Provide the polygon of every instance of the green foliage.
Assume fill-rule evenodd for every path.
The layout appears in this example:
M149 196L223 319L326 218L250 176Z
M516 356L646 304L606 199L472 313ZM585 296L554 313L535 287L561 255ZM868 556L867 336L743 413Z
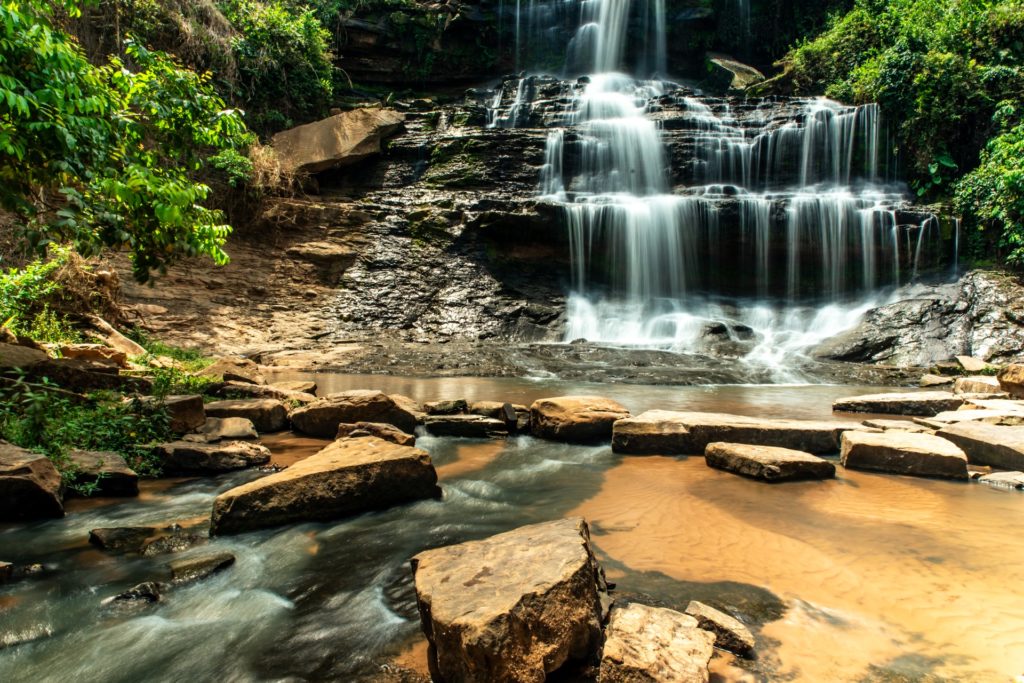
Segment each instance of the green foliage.
M66 249L52 248L49 260L36 259L24 268L11 268L0 272L0 326L6 327L15 334L46 342L78 341L78 336L66 318L52 309L61 297L60 284L54 279L54 275L68 263L68 253Z
M203 206L211 190L198 180L212 156L226 149L245 149L252 141L239 112L227 109L215 92L209 78L178 66L168 55L147 50L129 40L125 46L126 61L114 57L100 67L89 62L76 42L53 23L53 9L42 0L10 0L0 5L0 207L20 214L29 246L41 249L54 242L71 241L82 255L97 254L103 247L124 247L130 251L135 276L142 281L180 256L208 255L219 264L228 260L222 248L230 229L219 212ZM68 0L64 8L73 17L79 13L75 0Z

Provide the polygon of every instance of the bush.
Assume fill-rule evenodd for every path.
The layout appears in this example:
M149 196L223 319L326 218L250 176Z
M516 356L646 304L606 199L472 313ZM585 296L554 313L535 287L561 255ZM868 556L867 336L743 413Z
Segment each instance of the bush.
M55 311L62 297L61 287L55 276L68 264L69 252L65 249L53 248L49 260L36 259L23 268L12 268L0 272L0 327L5 327L15 334L44 342L78 341L78 336L65 316Z

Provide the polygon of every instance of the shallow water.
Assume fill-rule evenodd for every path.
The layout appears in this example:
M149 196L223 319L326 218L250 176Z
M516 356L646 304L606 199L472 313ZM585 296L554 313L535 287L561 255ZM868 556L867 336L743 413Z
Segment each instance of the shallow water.
M0 558L18 563L43 562L45 574L0 587L0 667L0 681L297 681L378 680L399 665L422 671L424 654L408 566L409 557L422 549L478 538L530 523L578 514L590 520L596 548L619 593L681 608L694 597L729 609L755 626L760 656L754 663L716 660L717 680L875 681L1007 681L1024 669L1024 551L1017 536L1024 518L1024 495L977 485L845 472L835 481L769 486L708 469L700 458L620 457L605 447L568 446L522 437L498 443L422 437L417 444L432 453L445 497L328 524L304 524L221 539L187 553L228 550L239 558L235 566L199 584L170 591L161 605L133 614L110 612L100 602L143 580L158 578L167 558L116 557L89 548L86 540L91 527L138 524L159 525L207 517L215 494L258 475L250 472L207 479L149 483L138 501L75 503L65 520L0 528ZM405 380L387 377L319 377L325 391L372 387L409 394L421 399L461 396L522 402L572 390L613 395L635 411L654 406L813 418L827 417L831 398L864 390L859 387L755 387L701 388L593 387L512 380ZM282 462L312 451L317 441L284 435L266 439Z

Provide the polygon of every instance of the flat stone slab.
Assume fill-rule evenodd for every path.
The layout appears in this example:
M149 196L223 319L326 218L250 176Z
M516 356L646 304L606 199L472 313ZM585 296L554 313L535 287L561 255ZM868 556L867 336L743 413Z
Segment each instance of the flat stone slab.
M844 431L863 428L856 422L830 421L812 421L757 418L720 413L680 412L652 410L635 417L620 420L614 424L612 447L615 452L626 454L696 455L704 453L709 443L720 442L773 446L817 454L838 452L840 436Z
M211 534L228 534L304 521L330 520L370 510L380 509L418 499L438 497L437 476L428 453L416 448L398 445L375 437L361 437L337 440L316 454L298 462L285 470L221 493L214 501Z
M355 438L369 436L375 437L404 446L415 446L416 437L403 431L392 425L383 423L358 422L353 424L343 424L339 425L336 438Z
M967 422L947 426L937 432L937 436L947 440L959 447L967 456L971 464L984 465L1009 470L1024 470L1024 426L1004 426L988 424L983 422Z
M946 411L929 418L914 418L916 424L934 429L941 429L947 425L968 422L984 422L989 424L1019 426L1024 424L1024 413L1013 411L978 409Z
M428 415L423 422L426 431L433 436L489 439L498 438L505 438L509 435L508 426L504 421L479 415Z
M1015 471L1013 472L997 472L984 475L978 478L978 482L997 488L1024 490L1024 472Z
M616 606L612 609L601 660L598 680L602 683L707 683L709 679L708 665L713 654L716 635L699 627L697 618L668 609L633 603L624 607Z
M611 438L613 425L616 421L631 416L627 408L608 398L593 396L564 396L537 400L530 406L532 435L544 439L576 443L597 443Z
M954 386L954 393L959 394L996 394L1003 393L997 378L993 376L971 376L956 378Z
M964 403L964 398L947 391L924 391L920 392L871 394L838 399L833 404L833 412L855 412L930 417L942 412L956 410Z
M277 432L285 429L288 424L288 410L282 401L270 398L262 399L256 399L242 399L218 401L206 404L205 411L207 416L221 418L238 417L250 420L258 432L263 433Z
M161 460L165 474L215 474L258 466L268 463L271 457L270 450L261 445L242 441L209 443L203 443L187 441L178 441L156 446L155 451Z
M705 451L705 461L708 466L766 482L783 482L790 481L833 478L835 474L835 466L831 463L808 453L785 448L718 442L709 444Z
M884 431L905 431L915 433L925 433L930 434L934 433L935 429L929 426L921 424L915 421L888 419L875 419L863 421L863 426L874 429L880 429Z
M252 421L246 418L238 417L230 417L220 418L212 417L206 419L204 423L197 431L209 442L214 442L226 440L246 440L257 439L259 435Z
M744 624L730 615L698 601L691 601L686 608L686 614L695 618L700 628L712 632L715 636L715 646L743 656L751 656L755 646L755 640L752 634Z
M123 497L137 496L139 492L138 483L139 477L120 454L113 452L108 452L73 450L68 453L68 458L74 470L74 481L81 486L95 484L95 493L102 496Z
M0 521L9 521L61 517L65 514L62 506L63 490L61 475L46 456L26 450L4 441L0 441Z
M423 631L430 644L429 656L433 680L537 683L569 661L591 658L600 646L606 587L602 572L592 552L588 527L582 518L572 518L527 526L484 539L422 552L411 560Z
M354 390L330 395L293 411L290 416L294 429L307 435L325 438L334 438L341 423L349 424L361 422L369 422L390 424L409 434L414 433L417 422L417 416L393 398L379 391L369 390Z
M841 460L843 467L905 475L967 480L968 476L967 467L967 457L962 450L949 441L938 436L891 431L879 433L851 431L844 433L842 439Z

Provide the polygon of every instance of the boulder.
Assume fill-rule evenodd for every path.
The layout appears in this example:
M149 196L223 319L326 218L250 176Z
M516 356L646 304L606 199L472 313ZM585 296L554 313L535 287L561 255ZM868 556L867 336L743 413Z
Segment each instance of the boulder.
M222 379L226 382L238 382L261 385L267 383L257 364L252 360L242 357L227 357L218 359L212 364L198 373L199 376L212 379Z
M1002 390L997 378L990 376L971 376L967 377L956 378L954 385L954 394L999 394Z
M456 399L452 400L444 400L427 402L422 405L428 415L452 415L463 414L468 411L468 405L466 400L462 399Z
M62 502L63 489L61 475L46 456L26 450L4 441L0 441L0 521L10 521L60 517L64 514Z
M475 438L483 439L504 438L509 435L508 425L504 421L477 415L439 415L425 417L424 426L427 432L433 436Z
M168 413L170 420L170 429L177 434L184 434L192 431L202 426L206 420L206 416L203 397L199 395L177 395L166 397L160 400L147 397L147 403L161 403Z
M1009 470L1024 470L1024 426L1001 426L978 422L970 422L949 425L938 431L936 436L949 441L961 449L972 464L989 466Z
M708 466L766 482L780 482L801 480L833 478L835 474L835 466L831 463L808 453L784 448L719 442L708 444L705 453L705 459Z
M340 113L325 119L293 128L274 135L271 144L282 166L293 172L314 174L336 167L354 164L380 152L382 141L400 130L404 122L404 114L388 109L363 108Z
M426 414L425 410L421 404L408 396L397 394L388 395L399 407L413 415L416 419L417 423L421 423Z
M417 438L389 424L366 422L359 422L352 424L344 424L339 425L336 439L349 438L354 438L370 436L382 439L403 446L414 446Z
M41 382L44 378L64 389L79 393L87 393L95 391L114 391L149 394L152 389L152 383L147 379L119 374L117 368L79 359L50 359L34 364L26 369L29 381Z
M837 412L853 412L931 417L941 412L955 410L964 403L964 399L950 392L940 391L923 391L907 393L889 393L866 395L838 399L833 404L833 410Z
M79 359L122 368L127 367L128 357L126 353L101 344L64 344L59 346L58 350L60 357L75 359Z
M1004 399L979 398L965 397L964 405L957 410L991 410L1009 412L1015 412L1024 414L1024 401Z
M880 429L884 431L904 431L916 433L934 433L934 429L916 422L904 420L885 419L864 420L863 425L871 429Z
M124 458L119 453L76 450L71 450L68 456L76 485L95 485L95 494L102 496L117 496L128 497L137 496L139 492L138 482L139 478L136 472L130 468Z
M152 557L166 554L179 553L206 542L208 538L176 524L162 530L155 538L147 539L139 550L140 554L146 557Z
M930 418L914 418L917 424L935 429L940 429L947 425L965 422L985 422L990 424L1015 426L1024 424L1024 413L1015 411L978 409L947 411Z
M697 601L691 601L686 608L686 614L696 619L699 627L715 635L715 646L742 656L751 656L755 646L755 639L747 627L737 619L723 612Z
M270 461L271 454L268 448L261 445L246 442L202 443L178 441L155 447L155 452L161 459L164 474L187 475L210 475L262 465Z
M284 403L276 399L237 399L219 401L206 404L205 409L207 416L221 418L238 417L250 420L259 433L275 432L284 430L288 424L288 412Z
M210 395L226 398L250 398L273 399L301 404L307 404L316 400L316 395L281 388L270 385L264 385L231 380L221 383L212 387L207 391Z
M920 379L919 386L923 388L928 388L940 386L946 386L953 385L956 379L952 377L932 374L926 374Z
M1020 490L1024 490L1024 472L1016 471L1010 472L997 472L983 475L978 478L978 482L997 488L1004 488Z
M88 316L87 320L92 329L93 335L101 341L104 345L124 353L130 358L135 358L147 355L146 349L117 330L106 321L98 316Z
M581 517L526 526L481 540L425 551L415 556L411 562L422 627L429 643L428 658L434 680L477 682L539 682L571 660L582 660L592 656L600 645L607 587L591 546L587 524Z
M601 683L707 683L709 679L708 665L714 650L715 634L701 628L696 618L672 610L633 603L627 606L614 606L606 631L598 678Z
M481 401L470 404L469 413L500 420L505 423L510 433L524 433L529 431L530 412L528 406L517 405L495 401Z
M114 527L110 528L99 528L91 530L89 536L89 543L103 550L126 553L131 552L140 552L148 539L157 533L157 529L153 527Z
M993 370L993 366L981 359L975 357L963 355L955 356L955 360L963 370L969 373L979 373Z
M133 608L155 603L162 601L162 587L160 583L151 581L138 584L120 594L111 598L106 602L122 608Z
M1006 392L1012 397L1018 399L1024 399L1024 364L1010 364L999 371L997 375L997 380L1002 390Z
M843 466L848 468L916 476L967 480L967 458L962 450L949 441L934 435L909 433L892 431L880 433L850 431L843 434L842 440L841 459Z
M49 355L44 351L16 344L4 343L0 343L0 368L8 369L9 368L24 369L49 359Z
M694 455L703 454L709 443L722 442L780 447L816 454L833 453L839 450L840 436L844 431L862 428L860 424L855 422L770 419L714 413L659 411L655 410L615 423L612 446L616 453L633 454Z
M176 584L191 583L205 578L229 567L235 563L236 559L233 554L226 552L219 552L180 559L168 563L168 569L170 570L172 582Z
M709 71L708 77L710 82L720 91L736 94L740 93L750 87L765 80L764 75L754 67L742 63L730 56L708 52L707 59Z
M296 392L315 396L318 389L316 382L312 381L294 380L290 381L270 382L270 386L276 388L292 392Z
M373 437L362 437L337 440L319 452L279 472L224 492L215 499L210 534L227 534L303 521L329 520L423 498L438 497L437 476L429 455L423 450L399 445Z
M343 423L374 422L390 424L410 434L414 433L417 422L417 416L401 406L392 398L379 391L367 390L356 390L331 395L299 408L291 412L291 421L295 430L311 436L326 438L333 438L337 433L339 425Z
M14 564L0 560L0 584L10 581L14 575Z
M593 443L611 439L613 425L616 421L630 416L629 411L619 403L607 398L592 396L567 396L541 399L534 402L530 409L533 435L545 439L578 443Z
M213 417L206 419L204 424L197 431L210 443L226 440L242 440L257 439L259 435L252 421L246 418L236 417L217 418Z

